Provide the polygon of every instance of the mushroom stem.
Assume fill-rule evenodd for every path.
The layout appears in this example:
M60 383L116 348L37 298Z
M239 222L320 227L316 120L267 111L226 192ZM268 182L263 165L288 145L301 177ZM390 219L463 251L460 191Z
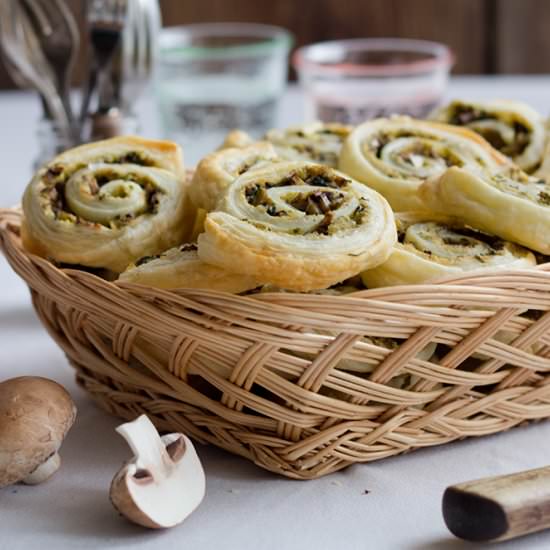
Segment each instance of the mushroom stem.
M154 478L162 477L163 478L168 477L173 468L173 463L168 454L165 446L152 422L146 415L142 415L134 421L117 426L116 431L123 436L132 450L136 458L136 464L139 469L147 470L150 475Z
M23 483L29 485L33 485L41 483L51 477L58 469L60 467L61 461L60 457L58 453L53 453L46 461L40 465L22 480Z

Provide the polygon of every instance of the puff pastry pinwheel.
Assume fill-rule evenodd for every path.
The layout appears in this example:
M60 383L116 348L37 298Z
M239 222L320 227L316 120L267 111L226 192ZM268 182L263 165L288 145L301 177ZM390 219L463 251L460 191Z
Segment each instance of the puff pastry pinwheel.
M242 148L252 144L254 141L252 137L247 133L241 130L236 129L232 130L227 134L218 150L221 150L229 148Z
M538 178L544 179L548 183L550 183L550 120L547 120L545 125L546 133L546 143L542 158L540 167L538 169L533 175Z
M484 102L475 102L455 100L434 112L431 116L433 120L466 127L476 132L482 136L495 148L508 157L524 171L530 172L537 168L541 162L546 140L546 133L545 122L542 116L525 103L506 100L496 100Z
M543 254L550 254L550 185L543 180L528 176L518 168L513 165L491 174L477 173L453 166L439 177L427 181L420 187L420 195L432 211L451 215L469 226L520 244Z
M181 151L177 145L170 142L152 141L134 137L120 137L81 146L62 153L40 169L27 187L23 199L24 220L22 227L23 244L29 251L59 262L107 269L120 273L129 264L143 256L153 254L184 242L193 222L193 212L187 194Z
M354 293L365 288L358 288L355 286L347 284L345 283L328 288L310 291L309 294L333 296L339 296ZM270 284L264 284L255 291L261 293L292 293L297 292L285 288L281 288Z
M307 125L289 127L284 130L272 129L265 135L264 139L272 143L281 159L289 161L310 161L315 162L333 167L337 167L339 155L344 141L353 127L335 123L327 123L315 122Z
M418 188L425 179L441 174L450 166L468 167L473 170L495 170L501 165L508 163L508 159L496 151L480 136L468 129L438 123L422 121L403 116L397 116L390 118L381 118L366 122L353 130L344 144L340 157L339 169L359 181L375 189L386 197L395 211L415 211L424 210L425 206L418 195Z
M522 247L472 229L450 218L412 213L396 214L396 222L398 233L398 242L387 261L373 269L363 272L362 277L364 284L371 288L396 285L421 283L463 272L489 268L527 268L536 264L535 255Z
M136 283L148 286L167 289L182 288L197 288L223 291L231 293L241 293L252 289L258 286L258 282L250 276L242 275L229 272L219 267L207 264L199 259L196 244L186 244L179 247L175 247L161 254L142 258L121 274L118 280L122 282Z
M209 154L201 160L197 166L189 188L191 200L195 206L208 212L214 209L218 200L228 186L232 184L239 176L255 166L264 162L277 160L277 153L270 143L258 142L244 147L232 147L219 150Z
M376 192L326 166L302 162L280 162L249 171L237 179L226 191L215 212L209 212L205 222L205 232L198 237L199 257L206 262L249 275L259 280L290 290L307 291L329 287L385 260L397 238L393 214L386 200Z

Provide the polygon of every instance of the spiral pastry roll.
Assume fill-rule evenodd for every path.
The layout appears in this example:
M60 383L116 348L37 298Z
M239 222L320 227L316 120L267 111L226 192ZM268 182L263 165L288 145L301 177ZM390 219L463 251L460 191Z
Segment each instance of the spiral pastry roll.
M170 142L151 141L133 137L119 137L78 147L61 154L39 170L27 187L23 199L24 220L22 230L23 244L29 251L59 262L104 268L120 273L131 263L143 256L154 254L183 242L192 228L193 215L187 193L180 147Z
M365 288L358 288L354 286L345 284L340 284L333 287L323 289L315 290L308 292L310 294L330 296L340 296L353 293ZM257 289L257 293L292 293L297 292L284 288L280 288L270 284L266 284Z
M475 171L496 170L499 166L509 162L504 156L492 149L488 143L471 130L438 123L421 121L402 116L398 117L376 119L365 123L353 130L345 143L341 153L339 167L343 172L373 188L385 196L395 211L418 211L426 209L418 194L419 187L425 179L439 175L451 166L464 167Z
M469 128L482 136L496 149L508 157L524 171L531 172L539 166L543 155L546 139L545 121L541 115L525 103L505 100L497 100L485 102L471 102L455 100L434 112L431 116L433 120Z
M410 213L396 214L396 222L398 234L398 242L387 261L373 269L363 272L362 277L364 284L371 288L396 285L421 283L465 272L489 268L526 268L537 264L534 255L523 247L514 244L472 229L450 218Z
M159 255L143 257L119 276L118 281L123 282L137 283L143 285L166 289L183 288L196 288L222 291L232 293L240 293L250 290L259 286L257 281L249 276L232 273L216 266L207 264L199 259L196 244L186 244L179 247L175 247Z
M491 174L474 173L454 166L439 177L425 182L420 189L420 195L432 211L451 215L469 226L520 244L543 254L550 254L550 185L543 180L528 176L518 168L513 165Z
M383 197L374 191L325 166L301 162L281 162L250 171L238 178L227 190L216 211L208 214L205 223L205 232L198 237L199 257L205 262L252 276L259 280L290 290L305 291L327 288L385 260L388 256L396 239L396 230L392 211Z
M284 130L273 129L267 133L264 139L272 143L281 159L289 161L310 161L336 168L340 153L344 141L349 134L352 127L335 123L326 123L316 122L306 125L290 127Z
M195 206L208 212L214 209L218 200L225 190L229 186L241 175L252 168L266 162L277 160L277 153L270 143L258 142L251 145L237 148L232 147L213 152L202 159L197 166L189 190L191 200Z
M247 133L241 130L236 129L232 130L227 134L218 150L221 150L231 148L242 148L252 144L254 141L252 137Z
M546 138L546 142L544 151L540 166L536 172L534 172L533 176L544 180L548 183L550 183L550 120L547 120L545 124Z

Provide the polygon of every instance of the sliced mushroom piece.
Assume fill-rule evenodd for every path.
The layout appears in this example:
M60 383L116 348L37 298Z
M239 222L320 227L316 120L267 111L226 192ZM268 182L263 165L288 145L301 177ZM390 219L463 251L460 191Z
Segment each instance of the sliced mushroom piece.
M202 466L191 441L181 433L172 433L160 437L153 424L146 415L142 415L135 420L117 427L117 431L125 438L135 455L115 476L111 484L110 495L111 501L116 510L132 522L150 528L167 528L179 524L197 508L205 495L205 476Z
M57 453L76 416L76 408L68 392L59 384L46 378L26 376L10 379L0 383L0 488L18 482L29 484L38 484L52 476L60 466L60 458Z

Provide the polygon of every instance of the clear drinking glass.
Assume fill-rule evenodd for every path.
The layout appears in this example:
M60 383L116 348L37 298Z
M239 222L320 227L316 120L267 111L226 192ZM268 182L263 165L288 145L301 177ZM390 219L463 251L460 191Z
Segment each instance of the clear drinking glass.
M156 78L156 91L164 132L167 137L178 142L184 147L187 165L193 165L205 154L217 148L229 130L239 128L257 137L275 124L278 101L286 85L288 53L292 42L290 34L282 28L266 25L239 23L214 23L210 24L197 24L163 29L160 36L160 53Z
M446 89L450 69L453 63L453 55L445 45L429 41L385 38L381 39L358 39L323 42L303 47L296 51L293 58L293 65L298 73L300 82L306 91L308 118L325 121L357 124L367 119L397 113L420 117L426 116L440 101Z
M32 167L33 171L37 170L44 164L50 161L59 154L77 145L72 137L68 135L66 129L61 127L52 120L47 118L42 118L38 121L36 133L38 144L38 155L34 160Z

